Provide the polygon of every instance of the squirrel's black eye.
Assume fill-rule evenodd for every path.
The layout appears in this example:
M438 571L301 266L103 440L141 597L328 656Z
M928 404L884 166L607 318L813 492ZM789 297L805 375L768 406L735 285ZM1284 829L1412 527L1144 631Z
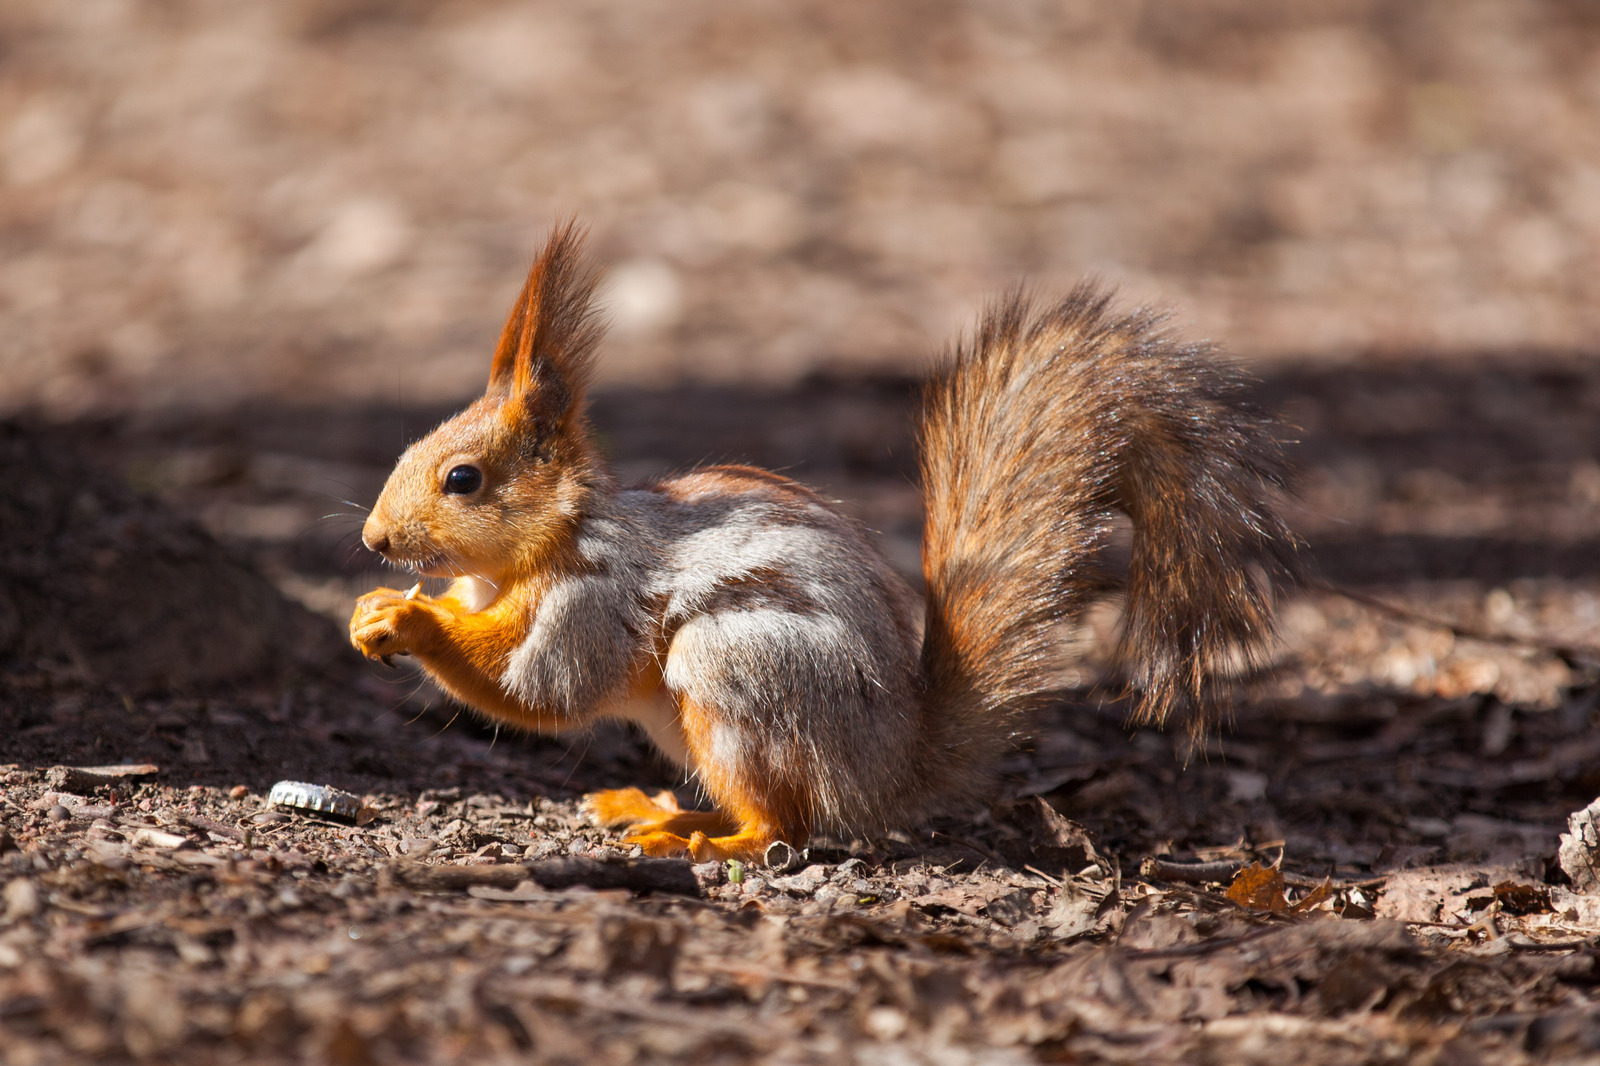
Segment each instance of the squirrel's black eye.
M449 494L455 494L466 495L475 492L481 485L483 480L481 471L476 467L469 465L460 465L451 469L446 476L444 483L444 491Z

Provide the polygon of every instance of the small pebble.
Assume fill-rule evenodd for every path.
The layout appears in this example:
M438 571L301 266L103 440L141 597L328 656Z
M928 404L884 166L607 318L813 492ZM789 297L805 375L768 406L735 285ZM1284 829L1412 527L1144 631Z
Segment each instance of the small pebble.
M724 865L719 862L713 861L692 866L691 870L702 888L709 888L726 883L727 875Z

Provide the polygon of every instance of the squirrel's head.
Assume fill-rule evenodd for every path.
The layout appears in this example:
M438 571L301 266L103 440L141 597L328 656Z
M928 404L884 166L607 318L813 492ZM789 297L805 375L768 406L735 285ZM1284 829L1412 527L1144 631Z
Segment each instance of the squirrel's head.
M582 233L571 223L558 230L535 262L497 345L486 395L405 450L362 529L362 542L391 562L428 576L476 576L497 584L502 577L533 569L550 558L579 517L586 499L606 477L590 443L583 413L583 392L602 327L591 304L597 276L581 260Z

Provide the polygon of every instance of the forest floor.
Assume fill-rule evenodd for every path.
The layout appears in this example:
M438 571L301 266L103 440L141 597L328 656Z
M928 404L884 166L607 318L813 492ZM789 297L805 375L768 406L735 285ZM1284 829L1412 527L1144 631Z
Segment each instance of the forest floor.
M993 2L783 3L296 0L276 5L7 0L0 9L0 1063L612 1063L1496 1063L1600 1060L1600 895L1577 890L1558 862L1559 835L1600 792L1600 369L1591 353L1600 317L1600 5L1573 0ZM719 458L763 464L817 486L873 528L893 565L915 578L921 523L909 415L912 371L992 294L1022 279L1053 292L1090 273L1177 311L1186 336L1218 336L1262 370L1261 401L1286 415L1300 484L1292 515L1318 584L1286 597L1274 660L1242 688L1231 726L1192 754L1177 736L1132 728L1101 663L1115 609L1092 613L1059 699L1010 758L990 808L879 840L817 840L792 869L641 863L577 814L585 791L633 784L699 798L628 731L557 740L493 734L399 670L359 661L342 632L357 593L397 578L374 567L355 536L396 455L474 381L543 229L574 210L593 223L611 324L594 411L603 444L625 482ZM282 779L348 790L368 805L358 825L274 808L267 794Z
M634 784L699 798L630 732L605 730L575 741L496 735L428 695L410 674L356 661L337 622L356 592L381 581L354 543L356 502L371 500L401 442L443 412L281 408L5 429L0 518L12 515L0 565L0 1047L6 1063L197 1062L1231 1062L1392 1063L1520 1063L1600 1056L1600 896L1576 892L1556 860L1567 817L1600 794L1600 465L1600 368L1571 361L1504 360L1444 364L1376 362L1270 376L1260 394L1296 424L1300 500L1294 511L1320 584L1287 600L1277 660L1245 686L1232 727L1188 758L1179 737L1132 728L1094 663L1114 617L1093 619L1078 675L1012 757L991 808L877 840L817 840L786 869L641 861L578 814L585 791ZM905 381L815 381L786 392L707 387L601 393L594 411L606 446L627 478L721 457L761 462L823 487L872 526L895 564L914 570L918 525ZM368 805L358 823L277 809L265 797L280 778L350 790Z

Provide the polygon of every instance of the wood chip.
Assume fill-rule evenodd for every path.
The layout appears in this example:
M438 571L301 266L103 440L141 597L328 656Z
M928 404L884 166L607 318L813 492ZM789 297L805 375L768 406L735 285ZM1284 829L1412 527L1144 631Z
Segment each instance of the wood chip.
M67 791L80 792L103 786L120 784L134 778L153 776L159 773L159 767L154 764L142 763L95 766L88 767L56 766L46 771L45 780L50 786Z
M190 845L192 841L188 837L151 828L145 827L135 831L130 842L137 847L149 847L164 850L173 850Z

